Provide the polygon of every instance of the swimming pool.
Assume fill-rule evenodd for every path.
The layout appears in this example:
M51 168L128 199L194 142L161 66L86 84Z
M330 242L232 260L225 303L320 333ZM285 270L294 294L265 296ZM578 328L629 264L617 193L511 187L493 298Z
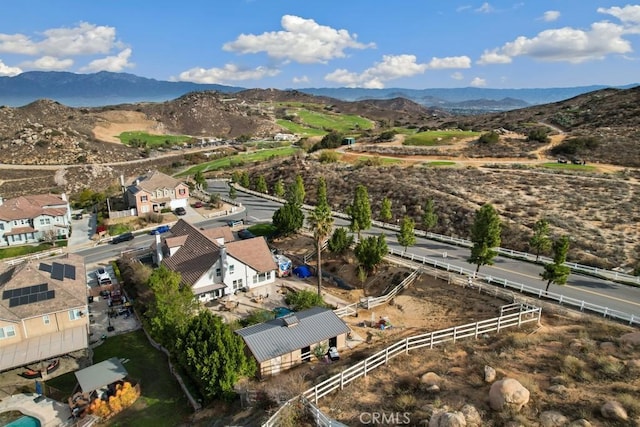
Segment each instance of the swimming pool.
M293 313L293 311L286 307L277 307L273 309L273 311L275 314L276 318L278 318L286 316L288 314Z
M25 415L5 425L4 427L41 427L41 425L38 419Z

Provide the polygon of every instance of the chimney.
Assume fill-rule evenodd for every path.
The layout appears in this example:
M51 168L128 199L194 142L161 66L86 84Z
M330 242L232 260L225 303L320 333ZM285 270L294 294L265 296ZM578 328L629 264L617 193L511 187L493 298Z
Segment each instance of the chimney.
M62 200L66 202L67 200L68 202L67 198L66 193L62 192L64 193L61 193L61 196L60 196Z
M228 267L228 262L227 257L226 250L225 246L221 246L220 249L220 255L221 275L221 279L224 283L224 281Z
M156 265L160 265L163 259L163 254L160 234L156 234L155 236L156 248Z
M4 205L3 204L3 199L0 195L0 206Z

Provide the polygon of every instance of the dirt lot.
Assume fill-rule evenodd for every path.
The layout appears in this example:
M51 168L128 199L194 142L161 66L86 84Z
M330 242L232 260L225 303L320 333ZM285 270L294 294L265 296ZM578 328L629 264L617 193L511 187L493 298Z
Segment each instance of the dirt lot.
M542 412L552 410L559 411L570 420L587 419L595 426L640 426L640 402L636 399L640 385L640 345L631 345L620 337L637 330L589 316L582 317L545 306L541 325L531 325L521 329L430 349L419 350L392 360L389 365L378 368L365 378L358 379L339 392L334 392L321 400L319 405L326 414L350 426L367 425L367 418L359 418L364 413L408 413L409 425L427 425L432 413L439 410L457 411L465 404L473 404L482 418L482 426L539 426ZM359 343L341 354L342 360L328 364L315 361L261 383L247 383L245 389L263 392L263 399L253 408L226 408L236 415L224 417L222 408L208 409L196 416L196 422L215 416L231 424L255 425L283 401L405 337L496 317L500 306L509 302L459 287L423 274L418 280L394 300L394 304L359 311L359 317L345 317ZM530 391L530 402L519 412L507 410L499 412L491 410L488 404L490 384L484 381L484 368L487 364L497 371L496 379L515 378ZM301 257L311 249L311 239L307 237L282 239L275 244L291 258ZM629 421L606 420L599 411L605 401L618 400L628 412ZM385 265L383 279L373 281L367 292L372 295L390 284L393 277L402 278L407 269ZM335 272L345 281L356 283L351 266L326 254L325 269L343 263ZM354 302L364 294L361 289L343 290L327 283L322 290ZM383 331L361 325L382 316L388 318L393 327ZM419 378L430 371L438 376L439 391L428 390ZM304 425L305 421L290 414L291 425ZM391 422L375 425L399 425Z

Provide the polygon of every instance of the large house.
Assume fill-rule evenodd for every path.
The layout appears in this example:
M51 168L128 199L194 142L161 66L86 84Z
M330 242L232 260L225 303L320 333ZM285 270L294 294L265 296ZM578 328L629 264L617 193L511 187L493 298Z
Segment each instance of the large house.
M189 198L189 187L182 182L168 175L157 171L153 171L146 175L135 179L132 185L127 187L125 193L125 201L129 208L135 208L137 216L141 216L149 213L160 212L164 209L174 210L179 207L187 207Z
M30 261L15 265L4 264L0 266L0 371L11 369L76 351L88 348L89 322L85 266L83 258L75 254L68 254L62 257L38 261Z
M71 231L71 210L65 194L60 195L48 194L25 196L4 200L0 196L0 246L8 246L39 242L45 239L69 238Z
M314 349L318 346L324 346L325 351L331 347L341 350L346 347L346 339L350 329L332 310L320 307L315 307L238 330L235 332L241 336L259 367L258 371L259 377L264 377L278 374L280 371L289 369L303 362L311 360Z
M261 236L243 240L234 240L233 232L227 226L204 230L197 228L181 219L171 229L165 236L156 236L156 241L152 248L156 265L164 265L171 270L181 274L183 284L190 286L194 294L200 301L205 302L234 293L239 290L247 290L275 282L277 266L265 239Z

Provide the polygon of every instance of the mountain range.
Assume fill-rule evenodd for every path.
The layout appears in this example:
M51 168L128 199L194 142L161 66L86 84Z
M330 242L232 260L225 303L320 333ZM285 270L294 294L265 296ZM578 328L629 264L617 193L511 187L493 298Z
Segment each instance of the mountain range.
M11 77L0 77L0 105L14 107L26 105L39 99L50 99L71 107L91 107L143 102L161 102L174 99L191 92L214 91L231 94L246 90L246 88L213 84L162 81L124 73L102 72L90 74L78 74L67 72L45 72L31 71ZM344 101L405 98L427 107L432 107L459 114L471 114L495 111L505 111L564 100L585 93L611 87L602 85L561 88L514 89L497 89L470 87L460 88L407 89L403 88L374 89L358 88L313 88L297 89L297 91L312 95L328 97ZM630 84L620 88L629 88L638 84Z

